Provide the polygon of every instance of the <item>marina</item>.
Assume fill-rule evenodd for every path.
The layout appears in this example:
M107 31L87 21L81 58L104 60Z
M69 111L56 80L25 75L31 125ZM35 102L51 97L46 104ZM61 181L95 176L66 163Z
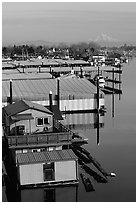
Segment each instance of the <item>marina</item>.
M97 129L97 144L101 143L99 142L100 137L99 128L104 128L104 109L100 113L95 112L99 105L96 97L97 104L93 110L85 109L84 107L76 110L70 105L73 109L61 109L63 117L59 117L60 121L51 119L48 117L57 117L58 113L49 111L54 109L54 107L59 106L58 98L53 102L53 93L60 93L60 99L63 98L63 91L60 84L60 91L59 88L59 80L50 78L44 80L57 80L57 81L52 90L52 86L50 86L51 91L47 98L47 102L40 102L39 98L35 102L33 96L29 100L29 96L23 98L31 101L19 100L21 95L14 96L17 91L12 88L18 86L18 81L21 80L26 82L28 79L37 82L38 78L41 82L42 80L39 75L35 78L35 75L30 78L27 73L26 78L19 74L14 74L11 81L9 82L10 75L5 74L2 82L5 87L5 83L9 83L9 90L10 92L9 102L14 104L9 104L3 103L3 116L6 112L5 122L10 125L10 130L5 125L4 129L4 133L7 139L10 152L10 156L19 170L20 180L14 173L14 180L9 182L15 183L16 179L20 187L20 189L28 188L52 186L59 186L78 185L79 177L73 173L73 169L76 168L75 172L78 172L78 163L75 168L73 159L76 158L81 168L84 172L79 174L87 192L93 191L97 190L93 186L87 174L99 183L108 183L107 177L115 177L116 173L107 173L96 159L92 156L90 152L81 146L84 145L89 144L89 140L76 131L78 128L83 130L84 128ZM68 162L72 162L72 177L67 177L67 183L64 180L59 182L55 173L53 182L46 183L39 178L35 184L32 172L33 183L30 181L24 180L26 174L25 172L31 171L37 169L34 165L41 165L42 159L44 156L40 155L44 149L51 154L54 150L58 155L58 151L61 152L60 155L65 151L71 151L73 150L75 157L71 157ZM44 117L47 117L49 122L45 133L39 128L35 129L32 120L38 112L39 111L45 112ZM122 94L122 90L114 89L116 80L109 80L107 81L112 84L112 88L107 87L101 88L101 91L107 90L112 91L106 95L113 94ZM72 78L61 80L60 83L68 83L77 80L77 79ZM56 166L60 159L56 156L54 162L58 161L54 165L57 170L57 176L58 174L58 169ZM22 124L26 126L23 131L19 132L18 126L22 127ZM93 170L90 164L94 166L100 173L100 174ZM9 118L8 113L15 123L6 120ZM38 158L35 162L28 159L33 157ZM95 94L99 94L98 85L95 89ZM66 162L62 157L64 166L68 166ZM28 170L22 170L24 164ZM34 113L31 110L31 114L27 111L34 109ZM93 84L92 86L95 86L94 81L88 85ZM68 100L72 100L70 94ZM73 102L75 99L76 95L73 96ZM21 190L17 191L20 196ZM25 132L26 136L18 136L24 134ZM4 103L6 98L2 98ZM54 121L50 125L50 121ZM54 153L52 157L55 157L55 153ZM37 160L41 157L41 161ZM48 162L52 162L51 158ZM37 175L35 171L33 175ZM17 103L12 101L17 100ZM27 159L26 155L30 156ZM60 107L64 107L61 104ZM59 130L56 133L55 130ZM38 154L40 156L34 156ZM44 161L46 161L46 157L45 157ZM25 161L30 163L24 163ZM60 161L60 167L62 162ZM106 107L102 105L101 107ZM71 168L71 163L69 165ZM50 156L46 155L50 158ZM10 168L14 168L14 166Z
M136 202L136 31L136 2L89 2L2 2L2 58L1 62L2 78L2 150L2 202Z

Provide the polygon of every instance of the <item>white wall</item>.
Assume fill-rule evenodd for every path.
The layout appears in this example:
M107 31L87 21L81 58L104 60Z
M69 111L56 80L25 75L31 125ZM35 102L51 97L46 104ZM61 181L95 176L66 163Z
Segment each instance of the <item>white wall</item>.
M55 165L55 172L56 172L55 176L55 180L58 181L63 181L72 180L76 180L76 162L74 161L67 161L65 162L56 162Z
M40 164L36 164L24 165L20 165L19 169L20 171L20 184L23 185L32 184L43 183L43 166L41 162Z

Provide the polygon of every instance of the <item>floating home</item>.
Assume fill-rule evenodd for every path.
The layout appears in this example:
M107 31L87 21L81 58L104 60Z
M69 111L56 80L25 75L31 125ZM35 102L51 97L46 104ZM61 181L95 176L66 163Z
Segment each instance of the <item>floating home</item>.
M15 156L19 153L36 152L44 151L61 150L65 147L71 143L71 135L67 132L58 132L54 131L54 117L53 113L46 108L41 105L33 103L28 101L21 100L2 108L4 109L3 110L3 121L4 133L8 141L9 149L11 150L12 156L13 159L16 164L17 157Z
M3 119L4 137L7 142L9 151L9 164L16 166L17 175L16 175L19 185L22 186L31 185L31 186L39 184L44 185L53 185L66 184L68 183L73 184L78 182L78 170L77 158L69 147L72 142L72 135L68 132L64 130L60 132L55 130L56 124L58 124L54 118L55 115L45 107L41 105L33 103L29 101L21 100L3 107L2 113ZM71 168L69 173L66 168Z
M67 149L69 150L61 150L45 152L33 152L25 154L22 153L17 155L17 159L18 179L19 181L21 186L30 185L41 184L47 184L51 183L51 185L54 184L62 183L75 182L78 180L78 159L71 149Z
M46 79L42 78L34 79L25 79L21 80L21 79L12 80L12 87L10 87L10 82L7 78L7 80L2 80L2 100L3 106L8 104L7 103L7 97L11 97L13 102L14 102L21 99L31 101L40 104L44 106L48 106L49 104L49 96L50 90L52 93L53 105L57 104L61 112L62 111L74 111L89 110L93 110L97 109L97 88L90 82L87 79L83 78L79 78L75 77L71 78L62 78L62 77L59 79ZM99 108L103 108L104 106L104 95L102 91L99 91Z

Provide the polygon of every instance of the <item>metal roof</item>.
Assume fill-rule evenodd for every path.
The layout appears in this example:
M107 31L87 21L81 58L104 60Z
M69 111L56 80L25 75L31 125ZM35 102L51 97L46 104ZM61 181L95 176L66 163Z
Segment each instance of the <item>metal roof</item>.
M8 80L12 79L13 80L17 80L21 79L19 80L32 79L40 79L38 78L48 79L52 78L52 75L49 73L18 73L20 72L13 74L15 73L6 74L2 72L2 80Z
M57 79L43 79L39 78L41 79L18 80L13 80L12 84L13 94L13 101L19 100L21 99L31 101L44 101L49 100L49 93L51 90L53 94L53 98L54 100L56 93L57 95ZM77 99L87 99L92 98L94 97L94 93L96 93L96 87L90 82L86 79L84 78L80 78L74 77L76 78L61 78L60 81L60 98L63 99L68 100L70 95L72 98ZM3 102L7 102L7 96L9 96L10 85L10 81L2 81L2 100Z
M25 164L39 163L44 162L48 162L61 161L74 160L78 159L76 155L75 155L71 149L66 149L68 150L63 150L49 151L37 152L21 153L17 154L17 162L22 165Z
M12 116L17 114L18 113L25 111L25 110L32 109L36 110L50 114L54 114L45 107L41 105L35 103L29 102L31 101L19 100L21 101L16 101L15 103L7 105L8 106L4 107L3 108L8 116Z
M4 74L5 75L9 75L14 74L19 74L20 73L18 69L2 69L2 78Z

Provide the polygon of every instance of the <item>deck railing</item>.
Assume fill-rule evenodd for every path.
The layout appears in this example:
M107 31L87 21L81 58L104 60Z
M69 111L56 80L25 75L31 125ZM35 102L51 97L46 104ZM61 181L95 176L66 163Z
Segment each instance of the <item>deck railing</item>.
M14 136L8 136L8 142L9 146L17 146L30 145L34 145L49 144L60 143L67 142L71 141L71 137L70 133L66 132L62 133L55 133L39 134L28 135Z

